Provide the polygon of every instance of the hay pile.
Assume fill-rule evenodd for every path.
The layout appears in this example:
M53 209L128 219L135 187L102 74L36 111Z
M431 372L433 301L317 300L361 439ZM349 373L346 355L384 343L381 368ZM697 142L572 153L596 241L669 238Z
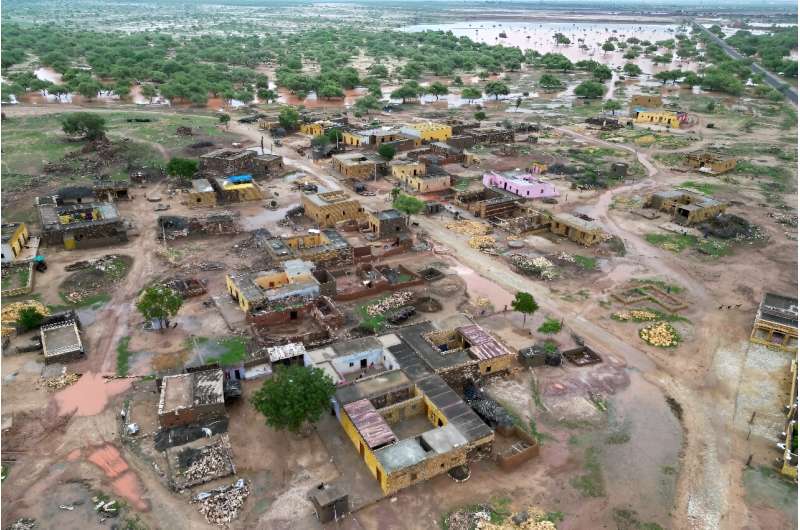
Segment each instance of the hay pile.
M18 319L22 310L28 308L35 308L41 314L46 316L51 313L46 306L35 300L27 300L25 301L7 303L2 305L2 310L0 314L0 320L2 323L2 336L10 335L15 329L14 325Z
M446 228L457 233L465 235L476 236L485 235L491 232L492 228L487 224L466 220L460 220L462 221L457 221L446 224Z

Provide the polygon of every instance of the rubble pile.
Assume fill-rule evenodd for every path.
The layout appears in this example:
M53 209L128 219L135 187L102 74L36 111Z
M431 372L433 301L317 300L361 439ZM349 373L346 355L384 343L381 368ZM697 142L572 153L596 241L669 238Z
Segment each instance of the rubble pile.
M620 321L633 321L637 322L652 321L658 318L658 314L645 310L632 310L630 311L623 311L612 314L612 319Z
M40 380L43 387L50 391L58 391L77 382L80 378L82 374L72 373L62 373L61 375L49 378L43 378Z
M679 341L679 334L671 324L661 321L648 326L639 330L639 335L642 340L651 345L659 347L672 347L677 345Z
M551 261L544 257L531 258L523 255L515 254L510 257L511 262L521 273L536 276L544 280L552 280L558 277L558 273L556 267Z
M478 236L485 235L491 232L492 228L488 225L474 221L464 220L447 223L446 228L450 230L463 235Z
M744 218L731 214L721 214L698 225L697 228L702 232L704 236L711 236L723 239L734 239L740 241L746 241L763 240L768 237L759 226L750 223Z
M20 518L7 527L6 526L7 530L31 530L35 529L38 525L35 519L25 518Z
M183 470L179 474L181 479L186 483L197 483L206 482L212 479L232 473L232 468L229 449L223 439L220 442L200 449L186 448L178 456L179 464Z
M390 311L398 309L403 306L408 304L413 298L413 293L409 291L398 291L387 297L376 302L366 308L367 314L372 317L382 315Z
M237 518L242 507L246 499L249 495L249 490L244 480L240 478L236 483L230 486L223 486L208 492L199 493L191 502L198 504L198 509L208 522L220 526L224 526Z
M564 262L571 263L575 263L575 258L574 256L570 254L565 252L562 252L557 255L557 259Z
M469 239L468 243L470 247L479 250L492 249L495 247L496 241L494 237L486 235L476 235L478 236L473 236Z
M792 227L798 227L798 218L797 214L786 213L776 212L768 212L766 216L773 218L777 223L786 225Z

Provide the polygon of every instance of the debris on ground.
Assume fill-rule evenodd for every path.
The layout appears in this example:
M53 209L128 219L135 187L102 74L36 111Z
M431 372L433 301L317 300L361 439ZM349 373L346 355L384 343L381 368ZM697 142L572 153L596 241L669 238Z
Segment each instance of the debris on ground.
M38 527L37 523L35 519L24 518L20 518L6 528L6 530L32 530Z
M240 479L232 485L219 487L208 492L202 492L195 496L192 502L198 504L198 509L208 522L220 526L224 526L237 518L242 507L246 499L249 495L249 490L244 479Z
M77 382L80 378L82 374L72 373L62 373L61 375L53 377L40 379L41 385L49 391L58 391Z
M514 254L510 258L511 263L521 272L525 274L537 276L541 279L548 280L552 280L558 277L558 272L555 266L551 261L544 257L531 258L527 256L518 254Z
M620 321L631 321L639 322L656 320L659 317L656 313L644 310L632 310L630 311L623 311L612 314L612 319Z
M390 311L398 309L403 306L408 304L413 298L413 293L409 291L398 291L387 297L378 301L375 303L366 307L367 314L372 317L382 315Z
M721 214L700 224L696 228L707 237L712 236L721 239L735 239L739 241L746 241L763 240L768 237L759 226L752 224L745 219L736 215L730 214Z
M111 499L104 495L98 495L91 498L95 511L103 518L108 518L115 517L119 514L120 506L117 500Z
M639 330L639 335L642 340L651 345L659 347L671 347L677 345L679 341L679 334L671 324L661 321L646 327Z
M570 254L565 252L562 252L558 254L557 259L564 262L571 263L575 263L575 260L576 261L574 256Z
M476 249L481 250L492 249L495 247L496 241L494 237L486 235L476 235L478 236L473 236L469 239L468 243L470 247Z
M777 223L786 225L792 227L798 227L798 215L796 214L777 212L771 212L773 211L767 213L767 216L774 219Z
M33 308L42 315L46 316L51 313L45 305L35 300L27 300L18 302L4 303L0 315L0 320L2 323L2 336L9 335L15 331L15 326L20 314L24 309Z
M177 455L179 470L176 477L176 482L180 482L183 487L204 483L233 473L233 465L231 459L230 447L226 437L222 437L219 442L198 449L190 447L181 450Z
M447 229L463 235L477 236L489 234L492 229L489 225L473 221L465 220L448 223L445 225Z

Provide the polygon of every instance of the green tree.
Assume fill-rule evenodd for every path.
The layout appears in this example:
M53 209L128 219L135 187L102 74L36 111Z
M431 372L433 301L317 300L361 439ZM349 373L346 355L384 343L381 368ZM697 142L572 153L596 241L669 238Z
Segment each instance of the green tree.
M602 50L606 52L614 51L615 47L613 43L608 41L602 45Z
M392 201L394 202L397 198L401 192L401 188L394 186L396 187L393 187L390 193L391 193Z
M77 112L68 114L61 120L63 132L68 135L81 136L88 140L94 140L105 136L106 126L105 118L95 113Z
M563 88L564 84L560 79L555 76L551 74L546 73L541 76L539 80L539 87L550 90L555 89Z
M464 83L460 76L456 76L453 78L452 85L455 86L462 86L465 84Z
M557 45L567 45L571 44L571 43L570 39L560 32L558 32L553 35L553 39L554 39Z
M147 98L151 102L153 101L151 100L157 96L157 90L153 85L149 84L141 85L141 93L143 97Z
M167 173L172 176L176 176L186 180L191 179L198 170L198 164L196 160L180 158L172 158L167 165Z
M486 120L487 116L485 112L483 111L478 111L474 113L474 118L479 121Z
M282 108L279 114L279 121L280 125L288 131L296 129L298 124L299 118L299 113L295 108L291 106L286 107Z
M490 81L484 86L484 91L487 95L494 96L497 101L500 95L508 95L510 92L509 87L505 83L498 81Z
M534 298L530 293L524 292L517 292L514 299L511 304L513 310L523 314L523 327L526 323L526 319L528 315L533 315L539 308L539 307Z
M623 67L623 71L627 76L634 77L641 75L642 72L640 67L634 63L626 63Z
M149 322L156 318L159 322L161 330L169 325L169 317L175 316L182 305L183 300L177 292L170 288L163 285L155 285L150 287L145 288L140 294L136 304L137 309L144 318Z
M408 82L403 85L391 93L390 96L395 99L401 99L402 103L406 103L407 100L417 98L420 94L420 90L419 85L415 82Z
M271 378L267 379L259 390L255 392L251 400L252 405L265 417L267 425L274 428L294 432L299 431L304 424L318 421L324 411L328 409L336 387L330 377L320 368L295 365L287 367L279 366Z
M394 208L409 215L416 214L423 210L425 202L412 196L400 193L395 197L392 204Z
M131 85L130 81L124 80L120 80L115 83L113 90L116 95L122 100L127 98L130 94L131 90Z
M223 113L224 114L220 114L218 118L220 123L224 125L225 125L227 131L228 125L231 119L230 115Z
M396 150L392 145L382 144L377 151L385 160L389 161L393 159L396 153Z
M77 87L77 92L82 96L90 100L96 97L99 91L102 90L102 85L97 81L92 79L88 79L80 82Z
M341 87L333 82L328 82L319 89L316 96L326 99L342 97L345 95Z
M465 99L471 104L475 100L481 98L482 92L478 88L472 87L465 87L461 92L461 98Z
M443 84L439 82L434 82L427 88L426 92L430 94L435 96L436 100L438 100L440 96L447 95L448 93L448 88Z
M270 89L259 88L257 91L257 95L259 99L267 102L268 103L272 101L277 100L278 96L276 92Z
M606 65L598 64L592 71L592 75L595 80L601 81L601 82L612 78L613 74L610 68Z
M311 145L316 146L322 146L327 145L331 142L330 138L326 135L325 134L321 134L314 137L311 141Z
M587 80L579 84L575 89L575 95L579 97L590 99L602 97L605 91L605 88L603 84L596 81Z
M24 307L19 313L16 322L17 326L23 331L26 331L38 328L41 324L45 316L34 307Z
M368 94L358 99L354 105L355 109L360 112L369 114L369 111L376 110L380 108L380 101L375 96Z
M369 67L367 71L368 71L369 75L379 78L384 79L388 78L389 74L388 70L386 66L382 64L374 64Z
M613 100L609 100L604 103L603 108L608 111L608 110L612 111L612 115L616 115L615 114L616 111L621 109L622 105L619 101L615 100L611 99Z

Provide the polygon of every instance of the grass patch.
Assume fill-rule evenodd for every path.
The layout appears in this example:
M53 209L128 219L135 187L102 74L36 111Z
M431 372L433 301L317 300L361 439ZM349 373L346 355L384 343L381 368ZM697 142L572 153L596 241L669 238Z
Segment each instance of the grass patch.
M202 337L195 340L197 344L206 346L219 354L205 359L209 363L218 363L222 366L227 366L236 364L244 360L246 353L246 343L244 339L240 337L230 337L219 339L210 339ZM198 339L206 339L202 341Z
M681 286L676 284L672 284L659 279L653 278L637 278L632 281L637 283L650 284L654 285L669 293L677 294L683 292L684 288Z
M469 188L470 184L472 181L472 179L464 178L463 177L458 179L456 183L452 187L458 191L465 191Z
M605 486L603 474L599 459L599 449L590 447L585 450L584 467L585 474L579 476L572 479L571 485L582 493L583 496L596 498L605 496Z
M613 508L612 515L618 530L664 530L661 526L656 523L640 521L637 512L633 510L618 508Z
M695 236L679 234L658 234L652 233L645 235L645 240L650 244L678 253L688 248L694 247L697 243L697 239Z
M704 182L700 182L691 180L687 180L680 184L681 187L695 190L707 195L711 195L715 192L716 188L713 184Z
M128 373L130 359L134 352L131 352L128 348L131 337L130 336L126 336L121 339L117 346L117 357L116 374L119 376L126 376Z
M59 296L66 305L58 305L48 306L49 309L54 312L72 309L90 307L93 309L98 309L111 300L111 294L103 292L91 295L84 298L78 302L73 302L68 299L66 294L60 291Z
M555 334L561 331L562 326L561 321L557 319L547 318L540 326L537 331L544 334Z
M576 264L583 268L587 270L595 270L597 267L597 259L593 257L589 257L580 255L573 255Z

